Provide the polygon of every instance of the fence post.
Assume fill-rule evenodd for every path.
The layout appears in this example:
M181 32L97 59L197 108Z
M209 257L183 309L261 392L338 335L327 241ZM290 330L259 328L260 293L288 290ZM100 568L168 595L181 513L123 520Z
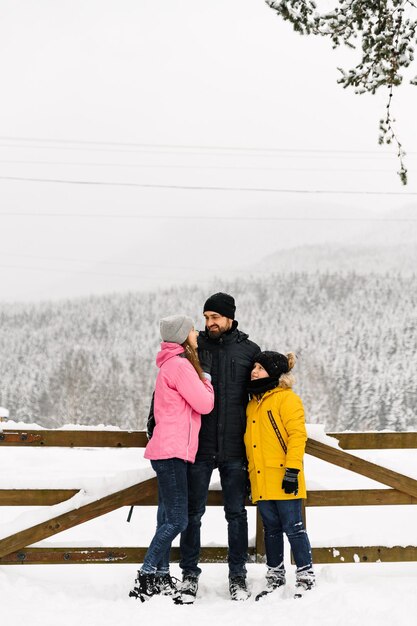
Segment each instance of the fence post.
M259 512L258 507L256 507L256 527L255 548L256 546L255 562L258 563L263 562L265 555L264 530L261 516Z

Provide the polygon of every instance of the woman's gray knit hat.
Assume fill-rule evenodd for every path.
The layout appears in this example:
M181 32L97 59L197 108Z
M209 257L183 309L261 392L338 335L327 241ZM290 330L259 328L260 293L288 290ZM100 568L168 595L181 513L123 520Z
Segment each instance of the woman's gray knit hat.
M168 342L182 344L187 338L194 326L194 322L190 317L183 315L168 316L160 320L160 329L161 337L164 342Z

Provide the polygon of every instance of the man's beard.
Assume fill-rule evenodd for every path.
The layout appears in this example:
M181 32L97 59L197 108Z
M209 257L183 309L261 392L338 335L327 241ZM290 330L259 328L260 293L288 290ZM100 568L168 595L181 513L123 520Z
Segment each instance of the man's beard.
M211 331L213 330L208 330L208 334L210 338L215 339L219 338L219 337L227 331L224 329L217 329L219 330Z

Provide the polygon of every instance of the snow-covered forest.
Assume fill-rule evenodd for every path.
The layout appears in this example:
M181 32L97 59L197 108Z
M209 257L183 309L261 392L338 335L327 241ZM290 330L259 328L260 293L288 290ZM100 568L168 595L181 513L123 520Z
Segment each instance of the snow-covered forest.
M208 291L196 285L146 293L117 294L49 303L0 305L0 405L10 410L10 418L16 421L35 422L49 428L71 423L90 425L109 424L132 429L143 429L156 374L155 356L159 343L159 317L184 311L194 317L197 328L203 328L202 305L209 294L220 289L233 294L236 300L238 326L264 349L295 350L300 357L296 368L297 390L304 402L309 423L324 423L327 431L381 429L412 430L417 428L417 389L415 373L417 369L417 285L415 276L388 272L384 274L282 272L215 285Z

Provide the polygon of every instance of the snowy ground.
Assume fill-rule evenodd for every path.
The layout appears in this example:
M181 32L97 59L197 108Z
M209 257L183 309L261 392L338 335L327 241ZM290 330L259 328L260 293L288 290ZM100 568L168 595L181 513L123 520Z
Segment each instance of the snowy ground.
M249 624L278 625L281 619L292 626L303 626L311 624L379 625L385 622L401 626L415 622L417 611L417 563L348 563L316 566L318 585L308 598L293 600L294 567L287 563L288 585L282 595L255 602L254 595L262 588L265 566L261 564L248 564L248 577L254 596L245 603L232 603L229 599L227 585L227 567L223 564L204 564L198 600L193 607L177 607L167 598L156 598L144 605L128 597L137 567L133 565L110 564L104 565L0 566L1 616L3 626L25 623L64 626L78 624L107 626L117 623L134 623L175 624L229 624L233 618ZM141 450L30 448L3 447L0 456L0 488L59 487L83 489L83 502L93 498L95 493L103 493L152 475ZM417 506L389 507L309 508L307 512L308 531L313 546L372 545L417 545ZM155 507L136 507L131 524L126 522L127 507L45 540L36 546L124 546L147 545L154 531ZM381 485L306 456L306 471L309 489L370 488ZM56 507L9 507L1 509L0 536L4 537L49 515ZM405 467L409 475L417 475L417 451L361 452L361 456L383 463L399 471ZM203 521L203 544L208 545L226 545L226 528L221 508L210 506ZM252 546L255 538L255 510L252 506L249 510L249 535ZM324 439L313 426L309 434ZM178 566L173 563L172 574L179 576Z
M175 606L168 597L156 598L144 604L127 597L135 572L135 567L126 565L56 566L9 566L0 568L0 584L2 600L2 625L7 626L29 623L34 626L73 626L77 624L97 626L113 626L117 624L167 624L171 626L190 624L206 626L229 624L233 623L248 624L306 626L310 625L379 626L386 623L395 626L414 624L417 613L417 563L403 564L368 564L328 565L317 567L318 585L308 598L294 600L290 597L269 597L261 603L251 598L246 602L232 603L228 597L226 565L205 564L198 599L194 606ZM265 567L261 565L248 565L249 579L254 593L261 588ZM173 572L178 573L178 567L173 565Z

